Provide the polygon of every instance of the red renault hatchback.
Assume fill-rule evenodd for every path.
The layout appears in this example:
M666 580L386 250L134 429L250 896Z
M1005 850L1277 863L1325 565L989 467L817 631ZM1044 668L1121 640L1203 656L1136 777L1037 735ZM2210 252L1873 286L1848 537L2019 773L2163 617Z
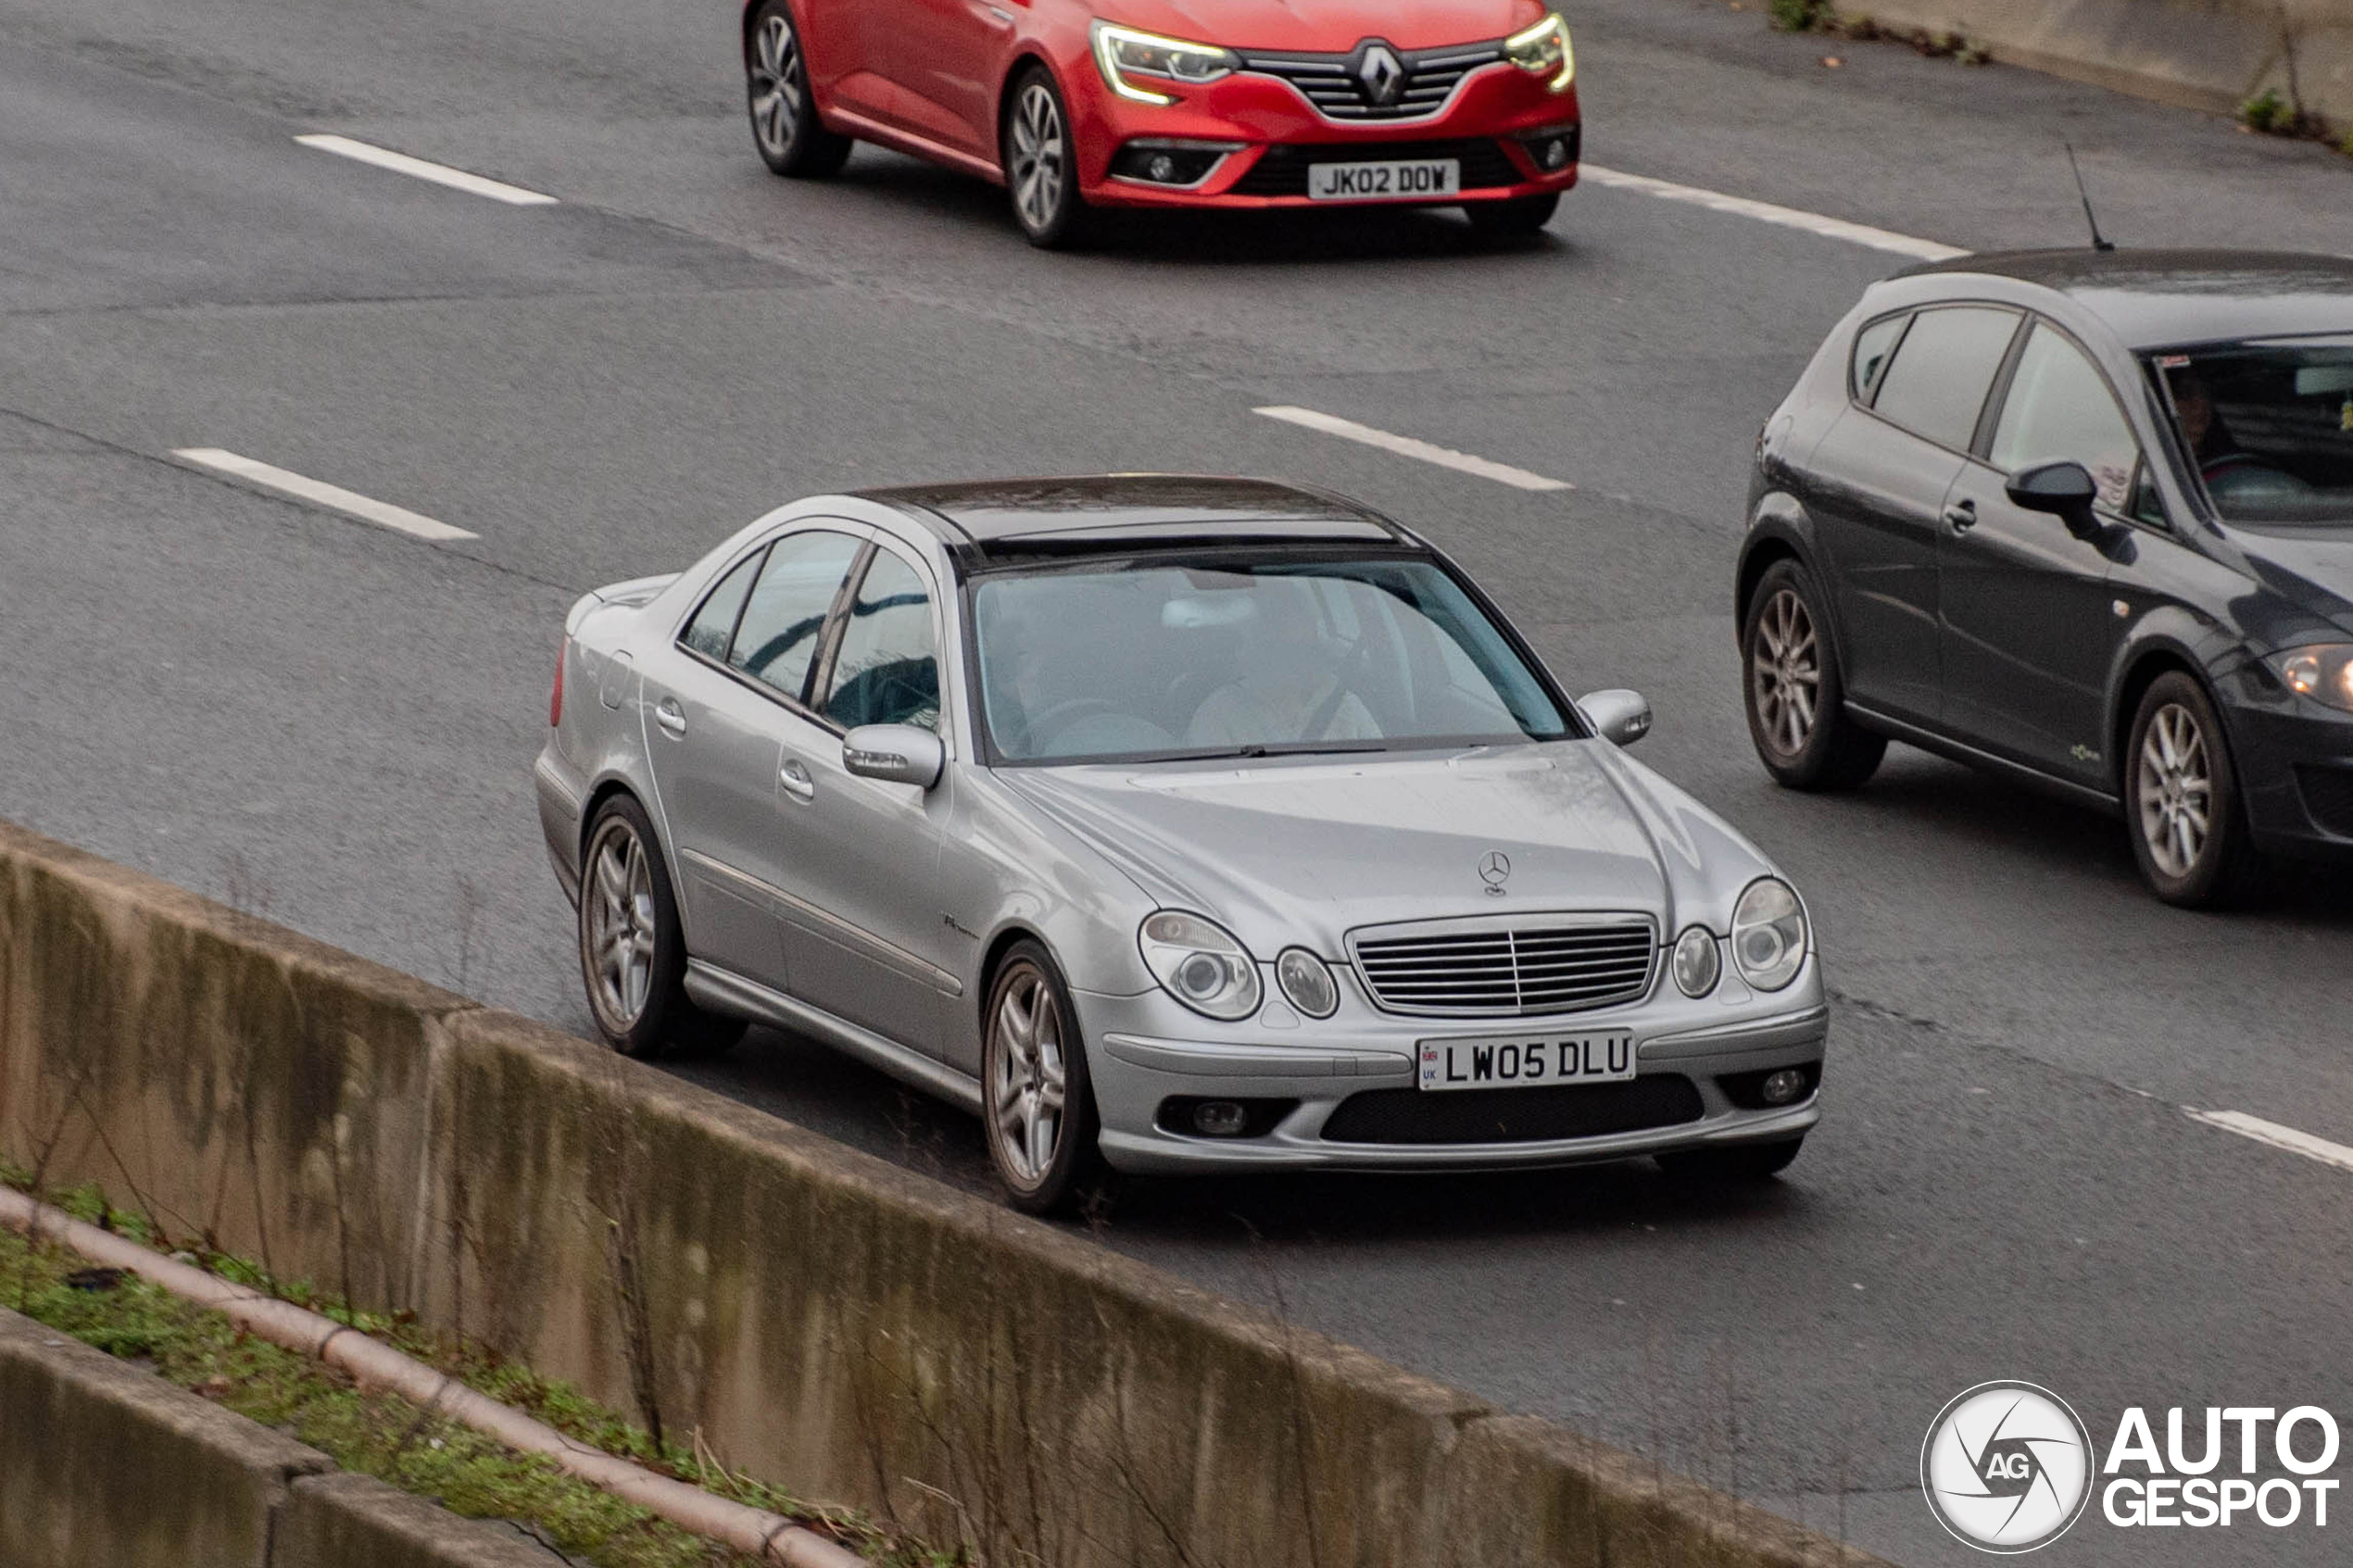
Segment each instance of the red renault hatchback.
M1261 207L1333 204L1461 205L1482 231L1528 233L1543 226L1576 177L1580 130L1567 24L1540 0L747 0L743 39L754 141L770 169L784 176L819 177L839 169L855 138L871 140L1004 183L1024 233L1043 247L1069 243L1097 207Z

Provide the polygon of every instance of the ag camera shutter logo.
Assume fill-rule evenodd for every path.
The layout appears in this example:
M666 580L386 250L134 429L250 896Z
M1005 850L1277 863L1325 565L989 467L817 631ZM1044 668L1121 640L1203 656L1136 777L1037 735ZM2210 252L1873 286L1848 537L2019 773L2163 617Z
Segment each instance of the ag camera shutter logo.
M2083 1512L2091 1493L2093 1461L2088 1431L2071 1408L2052 1392L2026 1382L1988 1382L1968 1389L1949 1402L1931 1423L1921 1451L1921 1485L1930 1508L1941 1524L1963 1543L1989 1553L2016 1554L2034 1550L2063 1536Z

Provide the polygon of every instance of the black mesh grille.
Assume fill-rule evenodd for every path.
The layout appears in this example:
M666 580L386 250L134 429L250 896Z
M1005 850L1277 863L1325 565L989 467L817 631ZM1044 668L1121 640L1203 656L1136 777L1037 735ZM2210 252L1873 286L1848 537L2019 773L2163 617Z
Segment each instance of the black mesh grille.
M1504 58L1501 44L1491 42L1414 51L1391 50L1405 74L1393 101L1379 104L1360 78L1355 54L1291 54L1245 53L1242 56L1245 70L1274 76L1290 83L1326 118L1348 121L1376 121L1411 119L1431 115L1443 107L1464 77L1473 70Z
M2323 831L2335 835L2353 837L2353 770L2301 765L2296 768L2298 785L2310 817Z
M1705 1111L1701 1096L1689 1078L1677 1074L1655 1074L1624 1082L1580 1086L1434 1092L1407 1087L1363 1091L1343 1101L1327 1121L1320 1135L1327 1141L1376 1144L1500 1144L1597 1136L1668 1126L1699 1120Z
M1463 189L1496 188L1518 183L1527 178L1510 161L1499 142L1488 139L1443 141L1327 144L1283 144L1271 146L1232 188L1232 194L1261 196L1304 196L1307 193L1308 167L1315 163L1446 158L1459 159Z

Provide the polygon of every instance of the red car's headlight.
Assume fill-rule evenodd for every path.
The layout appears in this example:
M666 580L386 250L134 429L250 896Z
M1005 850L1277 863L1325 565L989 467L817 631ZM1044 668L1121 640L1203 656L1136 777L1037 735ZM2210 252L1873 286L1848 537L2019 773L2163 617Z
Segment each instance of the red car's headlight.
M1574 56L1567 24L1556 12L1531 27L1504 40L1504 56L1516 67L1533 75L1548 77L1552 92L1565 91L1574 81L1575 68Z
M1176 97L1140 84L1139 79L1185 84L1208 82L1230 74L1239 66L1234 54L1220 47L1172 39L1098 20L1090 26L1094 54L1106 84L1124 98L1156 105L1173 104Z

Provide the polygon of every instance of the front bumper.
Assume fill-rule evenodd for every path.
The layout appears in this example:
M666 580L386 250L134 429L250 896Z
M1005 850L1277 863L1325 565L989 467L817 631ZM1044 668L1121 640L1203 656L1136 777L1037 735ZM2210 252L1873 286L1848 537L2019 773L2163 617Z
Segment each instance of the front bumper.
M2250 827L2259 848L2284 857L2353 862L2353 716L2250 678L2223 684L2226 712Z
M1800 981L1780 994L1728 1005L1714 997L1696 1003L1673 995L1626 1007L1550 1018L1474 1022L1365 1014L1349 1008L1334 1020L1286 1028L1213 1025L1157 992L1131 997L1081 992L1075 998L1086 1034L1105 1158L1125 1173L1173 1174L1315 1169L1424 1171L1555 1166L1799 1135L1819 1120L1818 1087L1793 1104L1767 1108L1736 1104L1741 1077L1788 1066L1819 1072L1827 1037L1827 1011L1811 962ZM1416 1047L1423 1039L1514 1031L1538 1035L1622 1029L1634 1035L1640 1099L1676 1108L1673 1121L1574 1136L1435 1142L1411 1131L1362 1133L1423 1110L1450 1113L1477 1096L1575 1097L1618 1085L1431 1093L1416 1088ZM1269 1108L1272 1123L1240 1136L1216 1137L1173 1131L1161 1123L1167 1101L1227 1098ZM1342 1119L1352 1135L1327 1136L1337 1112L1364 1095Z
M1577 180L1580 115L1574 87L1556 94L1541 81L1503 61L1467 75L1439 113L1407 119L1344 122L1325 118L1294 86L1276 77L1243 71L1203 86L1183 88L1177 103L1157 107L1122 98L1102 85L1090 58L1086 90L1073 95L1082 194L1093 205L1131 207L1259 208L1368 205L1453 205L1519 198L1568 189ZM1433 158L1453 158L1461 167L1462 189L1443 195L1404 194L1338 201L1315 200L1306 194L1311 163ZM1206 174L1185 184L1160 183L1114 170L1122 148L1136 144L1222 144L1225 150ZM1532 149L1555 137L1566 141L1567 158L1558 168L1545 168Z

